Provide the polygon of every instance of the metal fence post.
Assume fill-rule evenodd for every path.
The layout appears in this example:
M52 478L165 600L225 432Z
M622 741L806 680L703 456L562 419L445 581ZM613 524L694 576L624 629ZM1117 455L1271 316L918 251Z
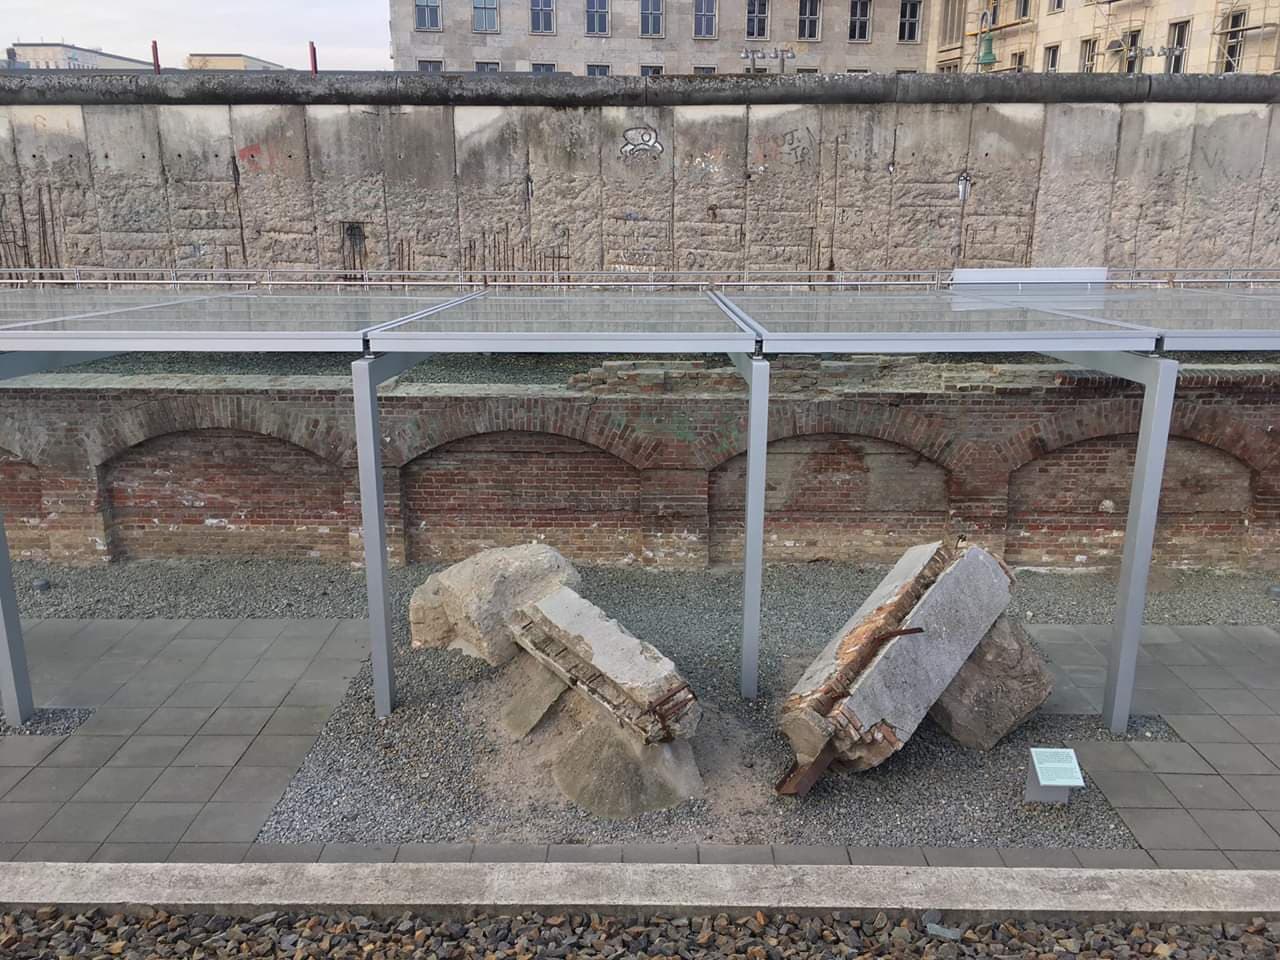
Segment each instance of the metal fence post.
M743 615L741 649L741 693L746 700L758 697L759 650L761 631L762 582L766 471L768 435L769 363L761 357L751 357L746 366L749 394L746 507L743 551L744 555Z
M0 704L3 708L6 721L15 726L25 723L33 714L33 700L17 602L12 576L8 547L3 525L3 516L0 514Z

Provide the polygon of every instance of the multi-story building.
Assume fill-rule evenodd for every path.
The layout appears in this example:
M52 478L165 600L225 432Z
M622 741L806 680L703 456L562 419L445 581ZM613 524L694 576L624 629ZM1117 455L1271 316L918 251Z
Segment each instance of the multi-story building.
M98 49L85 48L65 43L15 42L8 48L14 55L5 59L17 64L25 64L25 69L106 69L125 70L152 69L154 65L150 61L110 54Z
M928 6L940 0L390 0L392 51L395 69L437 72L472 71L559 72L593 76L722 73L913 72L924 69L929 47Z
M1270 73L1280 67L1280 0L1009 0L939 0L934 11L927 68L944 72L1005 71L1144 73Z
M280 64L240 53L191 53L186 58L186 68L192 70L272 71L288 69Z

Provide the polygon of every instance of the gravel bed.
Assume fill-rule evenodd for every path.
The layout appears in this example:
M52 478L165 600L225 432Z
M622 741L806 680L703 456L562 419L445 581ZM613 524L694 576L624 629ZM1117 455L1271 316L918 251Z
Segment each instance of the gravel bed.
M874 956L931 957L943 960L983 956L1085 960L1155 956L1177 960L1273 960L1280 945L1280 925L1257 918L1247 924L1224 922L1188 925L1154 922L1077 924L1069 918L1047 924L1014 921L947 927L938 911L926 911L918 918L890 918L882 913L866 922L843 913L801 917L795 914L626 918L594 914L479 916L465 922L432 920L409 913L382 919L350 914L299 914L271 912L249 919L198 914L183 917L149 909L139 914L63 913L53 906L2 918L0 949L16 959L68 956L115 956L130 959L156 956L355 957L395 958L480 957L501 960L533 957L620 960L657 956L702 957L734 956L754 960Z
M32 716L25 724L14 726L8 723L2 711L0 711L0 737L9 736L63 736L73 732L93 715L94 711L90 708L35 708Z

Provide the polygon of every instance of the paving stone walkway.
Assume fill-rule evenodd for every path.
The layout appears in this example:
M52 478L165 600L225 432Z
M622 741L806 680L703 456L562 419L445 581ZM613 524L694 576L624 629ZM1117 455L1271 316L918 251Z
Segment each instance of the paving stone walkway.
M1085 771L1134 833L1142 849L869 848L832 846L406 844L399 846L340 844L260 844L253 841L368 653L367 628L363 620L258 620L49 620L24 623L36 698L41 706L92 706L95 714L69 737L0 737L0 860L151 861L564 861L1218 868L1280 868L1280 632L1270 627L1158 626L1147 628L1139 663L1135 712L1161 715L1185 742L1073 742ZM1095 713L1101 708L1108 627L1031 626L1058 683L1046 710L1059 713Z

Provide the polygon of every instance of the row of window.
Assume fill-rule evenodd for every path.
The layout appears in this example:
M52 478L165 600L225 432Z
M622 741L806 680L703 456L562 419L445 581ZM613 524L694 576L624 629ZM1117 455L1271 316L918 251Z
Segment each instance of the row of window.
M920 41L923 0L898 0L898 43L912 43ZM814 41L821 40L822 0L799 0L796 39ZM665 36L665 0L639 0L639 36L656 38ZM718 26L717 0L693 0L693 35L695 39L716 39ZM868 43L871 39L871 0L850 0L848 40ZM499 0L470 0L472 7L472 31L478 33L500 33ZM745 38L763 40L769 38L769 0L747 0ZM585 33L590 36L607 36L610 32L610 0L585 0ZM555 0L529 0L530 34L554 34L556 30ZM418 30L443 31L442 0L415 0L415 25ZM1063 0L1049 0L1060 4Z
M433 59L421 59L417 61L418 72L443 73L445 68L443 60ZM611 75L611 67L607 64L585 64L585 75L591 77L606 77ZM499 61L474 61L474 71L484 73L499 72L501 68ZM531 64L531 72L535 74L551 74L557 72L556 63L536 62ZM641 65L639 69L641 76L661 76L665 72L662 65ZM695 66L691 69L695 75L713 75L718 72L715 66ZM870 68L848 68L845 73L854 74L870 74ZM818 74L818 68L795 68L796 74ZM747 68L746 73L768 73L766 68ZM918 72L913 69L900 69L895 71L898 74L910 74Z

